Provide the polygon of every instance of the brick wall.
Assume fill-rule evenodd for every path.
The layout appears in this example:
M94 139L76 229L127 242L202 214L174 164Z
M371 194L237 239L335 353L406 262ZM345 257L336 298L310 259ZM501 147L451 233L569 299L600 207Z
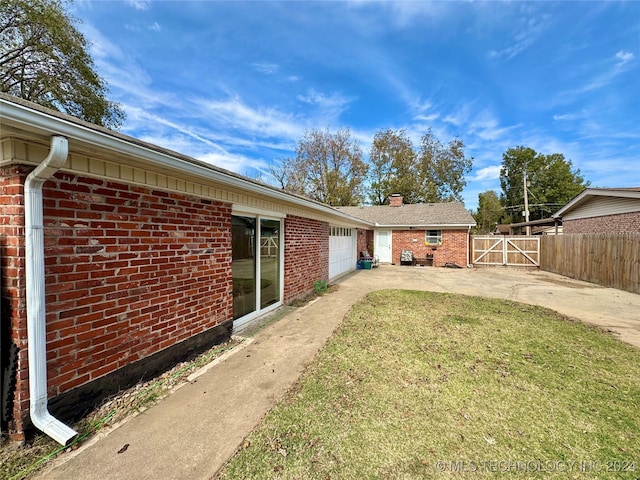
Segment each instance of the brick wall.
M0 383L0 399L7 398L7 402L2 405L2 418L8 431L16 433L11 437L22 441L22 415L29 409L28 390L26 315L25 277L24 206L24 192L23 185L27 173L20 167L8 167L0 170L0 211L1 297L2 320L0 324L0 351L2 368L7 369L8 381Z
M426 230L394 230L392 233L392 263L400 265L400 258L402 250L412 250L415 257L426 257L427 254L433 254L433 266L442 266L446 263L453 262L463 267L467 265L468 234L467 230L442 230L442 245L438 245L434 251L431 246L424 245L426 233Z
M54 397L86 384L213 328L232 319L231 252L231 205L98 179L60 173L44 187L45 263L49 397ZM28 397L25 328L23 272L11 268L8 262L21 262L23 228L3 225L3 254L7 254L3 275L17 277L3 284L3 304L10 302L11 323L17 327L19 353L13 430L20 432L28 409ZM22 211L21 185L24 174L4 175L2 202L3 222L12 222L11 215L6 221L4 213L15 211L18 218Z
M284 276L285 281L284 292L284 302L288 302L296 297L311 291L315 281L321 279L328 280L329 264L329 238L330 228L328 223L296 216L288 216L285 220L285 247Z
M367 251L371 254L373 254L373 249L374 239L372 230L357 229L357 255L359 259L361 251Z
M579 219L563 221L563 234L569 234L602 233L629 233L640 232L640 212L628 213Z

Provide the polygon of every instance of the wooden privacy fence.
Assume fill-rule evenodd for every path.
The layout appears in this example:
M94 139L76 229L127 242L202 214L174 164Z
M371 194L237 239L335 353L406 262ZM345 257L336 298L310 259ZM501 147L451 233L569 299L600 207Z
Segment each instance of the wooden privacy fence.
M625 234L576 234L552 236L543 236L541 244L540 269L609 287L621 289L635 293L640 294L640 233L629 233Z
M497 235L495 236L472 236L471 245L472 264L479 265L530 266L539 266L540 244L540 237L526 236L507 236Z

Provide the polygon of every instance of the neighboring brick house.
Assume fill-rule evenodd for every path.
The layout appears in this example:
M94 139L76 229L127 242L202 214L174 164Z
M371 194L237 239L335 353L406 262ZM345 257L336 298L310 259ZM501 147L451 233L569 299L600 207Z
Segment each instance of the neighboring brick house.
M282 191L194 159L76 119L0 93L0 248L1 260L0 387L1 429L15 439L22 439L26 430L51 414L65 421L76 418L104 397L163 370L186 357L228 339L233 329L310 291L316 279L330 280L356 268L358 232L372 228L369 224L317 202ZM63 444L70 434L59 421L63 433L48 433Z
M564 234L585 234L596 233L600 234L617 233L640 233L640 186L631 188L587 188L555 213L554 218L562 220Z
M454 263L460 266L467 266L469 261L469 238L470 230L475 224L475 220L460 202L417 204L404 204L402 195L393 195L390 199L390 204L385 206L339 207L340 211L374 224L374 253L382 263L400 264L402 250L411 250L416 258L422 259L429 258L434 266L442 266L448 263Z

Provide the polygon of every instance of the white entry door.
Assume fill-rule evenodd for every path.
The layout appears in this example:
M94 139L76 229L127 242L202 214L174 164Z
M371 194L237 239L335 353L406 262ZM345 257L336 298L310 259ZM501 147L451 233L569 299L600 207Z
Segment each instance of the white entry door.
M388 230L376 230L374 234L374 252L376 256L378 256L380 262L385 263L392 263L392 244L391 240L392 236L392 232Z

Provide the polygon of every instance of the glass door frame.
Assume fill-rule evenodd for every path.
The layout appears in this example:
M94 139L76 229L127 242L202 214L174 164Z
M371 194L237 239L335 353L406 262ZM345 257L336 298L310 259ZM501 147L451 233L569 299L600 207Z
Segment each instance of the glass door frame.
M286 214L247 207L238 206L234 206L232 210L232 216L250 217L255 219L256 225L254 247L256 292L255 301L255 309L251 312L233 321L233 327L236 328L243 325L259 316L263 315L282 306L284 293L284 229ZM260 308L261 302L261 291L260 287L261 277L261 255L260 240L262 235L261 228L261 220L271 220L280 222L280 226L278 234L278 266L279 300L276 302L264 308Z

